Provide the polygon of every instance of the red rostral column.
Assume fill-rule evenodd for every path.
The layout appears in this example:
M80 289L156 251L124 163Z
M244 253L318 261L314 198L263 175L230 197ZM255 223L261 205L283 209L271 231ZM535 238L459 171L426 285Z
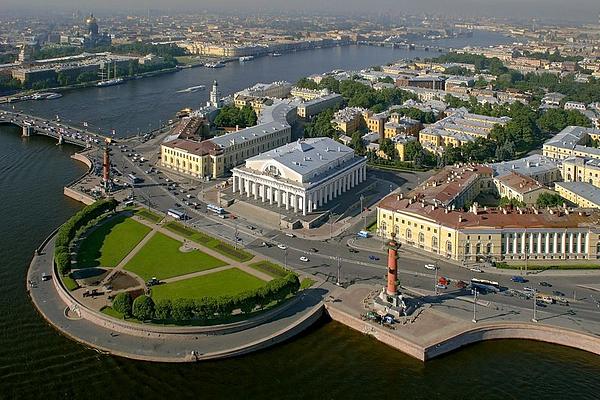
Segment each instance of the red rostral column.
M105 186L106 187L107 187L110 177L110 160L108 143L105 143L104 155L103 162L103 182Z
M387 285L387 289L386 291L388 295L397 295L397 251L398 247L397 243L392 239L388 244L388 262Z

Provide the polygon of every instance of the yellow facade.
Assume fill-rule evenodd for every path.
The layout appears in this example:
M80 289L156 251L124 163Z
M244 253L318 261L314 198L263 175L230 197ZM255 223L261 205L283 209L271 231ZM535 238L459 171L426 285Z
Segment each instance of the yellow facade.
M587 199L581 196L577 193L563 186L559 183L556 183L555 188L556 192L562 197L572 203L584 208L600 208L600 202Z
M565 182L584 182L589 183L596 187L600 187L600 163L594 163L586 162L587 160L579 158L572 158L563 161L562 168L562 175Z

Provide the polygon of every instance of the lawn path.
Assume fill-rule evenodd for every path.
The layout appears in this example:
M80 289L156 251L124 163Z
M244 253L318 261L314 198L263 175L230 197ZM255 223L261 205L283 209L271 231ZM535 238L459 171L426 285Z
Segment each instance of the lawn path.
M102 285L110 281L113 275L119 271L123 270L124 267L146 244L156 233L159 230L154 226L148 225L153 229L135 246L131 252L124 257L121 261L104 279L101 284ZM133 276L144 285L145 283L143 279L135 274L130 274Z
M245 263L240 262L230 258L212 249L205 247L178 234L166 228L142 219L134 218L139 222L152 228L154 232L159 232L167 236L186 244L187 247L193 248L210 255L218 259L223 260L228 263L228 268L224 267L193 273L167 279L164 281L174 281L192 277L198 275L202 275L221 270L235 267L262 280L268 282L274 279L273 277L267 274L250 267ZM259 255L255 255L255 257L251 260L253 263L267 260ZM133 250L137 253L138 249L137 248ZM129 255L126 259L130 259Z

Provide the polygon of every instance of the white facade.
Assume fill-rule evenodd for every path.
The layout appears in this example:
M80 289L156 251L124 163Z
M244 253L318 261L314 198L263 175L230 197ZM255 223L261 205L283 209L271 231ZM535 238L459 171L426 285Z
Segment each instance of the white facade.
M313 138L305 141L289 144L247 160L245 166L233 169L233 190L250 198L281 207L305 215L318 209L366 180L366 160L362 157L355 156L353 150L336 142L329 138Z

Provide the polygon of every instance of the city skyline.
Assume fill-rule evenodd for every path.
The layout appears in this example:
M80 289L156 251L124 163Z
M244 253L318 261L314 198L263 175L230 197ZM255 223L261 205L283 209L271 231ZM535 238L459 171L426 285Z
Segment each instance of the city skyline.
M426 0L416 3L405 0L377 0L367 3L357 0L335 0L325 3L314 0L308 0L300 4L282 0L254 0L249 2L234 0L193 2L188 0L173 0L167 7L163 2L156 0L147 1L129 0L124 2L110 1L106 2L62 0L54 1L51 5L37 0L18 1L14 0L3 0L4 11L0 13L39 12L67 12L75 9L105 13L117 12L142 13L152 10L156 13L199 12L225 12L266 14L282 12L305 13L325 13L335 15L345 15L366 13L370 15L387 14L393 15L412 14L443 15L453 17L465 17L490 16L504 18L572 21L583 22L598 22L600 8L595 0L577 0L570 3L566 10L563 2L556 0L504 0L500 1L482 0L453 0L449 1L433 0Z

